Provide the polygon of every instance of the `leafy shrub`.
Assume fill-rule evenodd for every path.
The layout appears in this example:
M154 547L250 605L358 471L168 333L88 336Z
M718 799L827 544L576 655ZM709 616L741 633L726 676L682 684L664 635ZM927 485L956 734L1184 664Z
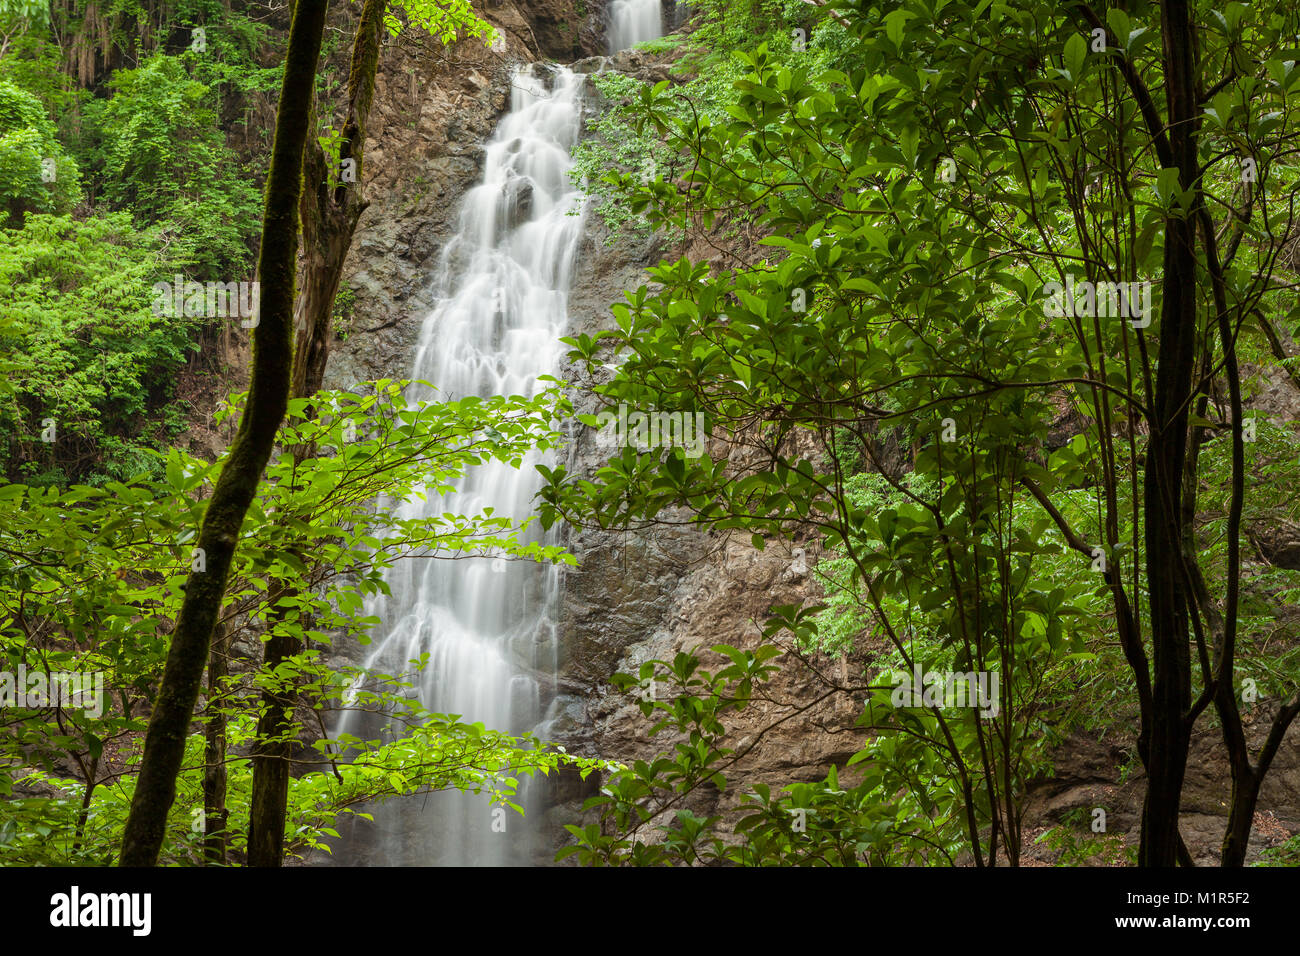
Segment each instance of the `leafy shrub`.
M79 198L79 174L76 163L66 154L56 138L55 128L39 98L6 80L0 79L0 201L6 205L10 227L20 226L24 212L66 212Z
M116 71L110 83L115 95L87 110L102 139L94 159L101 172L102 195L115 210L129 210L141 226L158 225L175 250L175 258L192 266L191 278L237 281L245 276L260 214L259 190L225 143L209 86L189 76L181 59L157 53L136 69Z
M39 483L104 476L126 477L142 468L138 449L155 446L168 436L159 433L157 410L170 399L174 372L186 358L194 320L152 314L152 284L169 269L155 237L138 233L128 214L118 213L81 222L65 216L30 215L21 229L7 230L0 258L0 352L10 391L0 398L0 431L8 440L7 473ZM40 438L50 422L54 426L53 441ZM102 454L111 443L115 454Z

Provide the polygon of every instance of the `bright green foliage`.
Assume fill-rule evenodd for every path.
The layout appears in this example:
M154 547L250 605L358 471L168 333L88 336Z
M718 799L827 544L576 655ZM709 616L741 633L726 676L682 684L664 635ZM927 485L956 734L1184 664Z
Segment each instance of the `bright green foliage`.
M49 21L49 5L41 0L0 0L0 31L7 35L18 30L27 30L34 26L41 26Z
M678 122L699 116L715 123L728 122L726 106L734 97L734 85L746 75L745 65L732 54L768 42L772 61L814 72L840 66L849 35L836 19L821 19L821 13L800 0L761 0L752 4L708 3L698 6L698 28L684 37L674 35L639 45L639 49L655 53L674 51L679 57L672 67L675 74L691 78L658 103L661 111ZM624 74L612 71L593 75L592 81L605 101L603 110L588 123L586 133L573 152L574 164L569 175L593 196L593 210L610 229L610 244L620 237L643 238L651 231L647 220L632 210L629 199L641 185L660 179L670 183L689 170L689 156L667 145L653 128L646 128L635 120L650 91L649 85ZM682 232L659 222L660 231L670 238L681 238Z
M182 425L180 408L169 407L177 373L205 330L200 320L153 315L151 285L181 272L187 280L248 281L249 252L260 209L257 185L225 144L209 87L190 76L181 58L158 54L133 70L118 71L112 81L113 96L86 104L79 128L80 155L91 171L89 193L121 211L85 221L34 216L15 224L0 255L0 365L11 370L0 396L0 428L7 440L6 470L10 477L39 482L125 478L154 466L142 450L163 447ZM0 165L0 183L13 195L38 188L36 198L13 199L10 211L65 207L79 195L76 164L63 153L40 101L0 80L0 147L17 157ZM56 182L41 182L42 157L55 157ZM51 107L66 106L67 93L57 83L48 87ZM50 421L57 438L42 441ZM13 53L2 61L7 67L21 60Z
M276 94L282 77L283 59L279 48L285 38L271 31L266 23L246 17L239 9L231 9L222 3L198 0L203 9L178 16L178 22L191 28L190 45L162 51L181 55L194 78L213 89L218 95L217 108L220 112L230 97L243 102L257 93ZM204 49L195 51L193 28L204 29Z
M180 58L157 54L136 69L116 71L110 84L114 95L97 110L88 110L103 139L97 161L101 171L103 196L114 208L130 210L140 226L159 225L162 237L174 244L176 260L191 264L189 278L237 281L249 279L248 253L261 210L257 186L226 145L218 126L209 86L191 78Z
M46 0L0 0L0 58L4 57L11 47L22 40L29 32L47 25L49 21L50 5Z
M683 504L704 527L748 532L756 546L815 528L829 557L822 575L830 608L808 619L777 608L772 624L809 645L854 646L871 652L863 784L901 797L896 830L931 846L925 861L1017 862L1026 783L1049 768L1044 746L1076 722L1134 724L1147 603L1142 508L1147 419L1158 353L1164 225L1186 211L1193 194L1164 168L1118 61L1135 59L1159 98L1158 6L1109 12L1109 51L1090 51L1082 13L1054 4L901 2L835 6L847 26L835 69L764 43L733 56L744 75L706 111L666 81L643 89L627 115L638 133L664 142L674 167L645 186L614 177L649 224L682 237L742 226L771 253L751 266L666 260L614 310L616 329L566 339L597 384L616 355L617 375L595 388L612 405L702 412L717 443L704 458L625 447L588 481L549 470L543 515L610 527L646 527ZM1224 209L1241 209L1221 250L1227 325L1242 342L1294 302L1282 292L1296 278L1277 258L1289 230L1297 179L1281 165L1297 136L1285 123L1300 84L1282 10L1232 4L1225 15L1205 10L1204 88L1220 83L1200 146L1217 229ZM1194 489L1206 487L1186 562L1209 583L1194 637L1205 656L1222 639L1212 604L1236 589L1221 536L1231 480L1229 436L1235 429L1208 278L1195 290L1207 323L1196 348L1207 373L1192 425ZM981 672L1000 676L1000 712L980 717L974 708L896 706L891 691L914 666L924 672ZM1050 281L1153 285L1154 300L1144 317L1053 311ZM1251 655L1252 638L1279 624L1278 589L1295 587L1283 573L1245 623L1236 666L1268 666L1272 692L1295 693L1295 654L1269 666ZM1293 509L1252 450L1244 481L1256 515ZM638 771L610 782L631 832L659 783L623 791ZM583 841L623 862L660 862L651 852L583 833ZM708 840L713 822L681 818L669 840ZM1298 457L1293 430L1270 433L1271 461ZM848 814L856 796L827 782L818 793ZM1103 681L1120 696L1092 713L1080 713ZM1116 651L1116 630L1136 628L1128 664ZM708 707L708 686L668 706ZM729 435L757 453L727 460ZM778 844L746 862L770 862L788 851ZM852 860L873 860L869 840ZM915 860L905 842L894 862Z
M61 132L66 134L68 127L75 123L78 105L90 98L86 92L77 90L71 78L61 71L61 49L45 36L33 32L14 37L0 61L0 76L39 98L46 108L47 116L57 124Z
M395 797L451 789L485 794L492 802L523 812L513 800L521 777L547 774L562 765L577 769L583 777L609 766L605 761L569 756L558 750L541 748L530 735L514 737L410 706L401 715L415 727L407 735L385 745L374 741L365 752L345 761L320 760L330 769L291 779L286 820L286 852L295 858L315 849L328 853L340 820L348 813L371 819L356 807ZM41 770L31 770L17 782L58 788L59 796L0 800L0 860L6 865L112 866L134 789L135 777L129 772L116 781L95 787L84 811L85 784ZM160 865L203 865L204 807L202 788L203 738L191 736ZM244 758L230 761L228 843L235 857L243 852L253 776ZM251 742L255 726L246 713L232 720L230 741L241 748ZM408 703L405 697L390 693L383 702L390 710Z
M11 476L42 482L110 475L125 477L151 467L142 450L170 438L164 406L169 400L173 372L185 359L192 329L189 319L153 315L151 286L169 267L156 240L139 233L128 215L119 213L82 222L66 217L30 215L21 229L6 231L0 261L0 359L7 367L8 394L0 395L0 429L8 438L7 466Z
M428 34L449 45L466 36L475 37L486 37L494 32L490 25L477 16L469 0L398 0L390 4L384 18L385 26L391 36L398 37L406 25Z
M615 187L628 178L635 182L653 180L661 168L667 168L668 150L653 137L638 135L620 104L632 101L644 84L621 73L611 72L594 74L592 81L599 93L613 105L588 124L587 134L573 150L573 163L569 174L574 183L589 192L592 210L611 230L606 244L612 244L621 237L649 235L649 224L643 217L633 214Z
M90 86L106 77L97 77L90 67L109 59L114 62L139 62L157 53L188 56L198 78L209 85L220 83L240 92L275 89L272 78L279 76L280 66L261 68L259 55L284 43L284 33L275 34L263 19L250 17L248 8L215 0L117 0L103 5L76 3L53 6L49 32L59 37L83 82ZM109 46L115 55L106 58ZM203 30L201 43L197 30Z
M1292 837L1280 846L1267 849L1261 854L1261 859L1253 865L1271 867L1295 867L1300 866L1300 835Z
M930 750L905 736L893 737L870 752L871 762L844 776L833 766L824 781L791 784L778 794L762 783L741 796L740 812L723 836L720 816L701 818L684 807L693 790L702 786L726 790L728 768L745 758L754 743L735 749L726 745L727 718L746 709L753 698L769 698L765 685L779 666L780 646L764 641L753 652L719 644L708 650L724 664L717 671L701 668L703 650L678 654L672 662L646 661L638 675L615 674L614 685L641 698L640 708L647 717L658 717L651 734L671 731L677 740L671 753L617 769L584 808L601 812L602 824L568 825L574 844L559 851L559 860L574 855L587 865L690 865L727 863L750 866L803 866L910 865L953 862L960 844L960 801L932 784L940 776ZM769 638L786 623L801 631L808 627L808 614L787 607L775 609L782 620L766 632ZM865 750L852 763L869 755Z
M1084 808L1077 808L1062 814L1062 825L1048 829L1035 842L1059 853L1057 865L1078 866L1082 865L1107 866L1130 865L1136 862L1136 847L1125 847L1122 837L1115 835L1107 836L1103 833L1093 832L1092 827L1094 822L1091 814Z
M417 496L446 493L466 469L494 457L518 467L531 447L548 447L556 441L543 418L555 396L548 394L538 399L468 397L449 403L428 403L408 410L401 401L401 383L380 381L369 394L325 393L315 400L291 399L287 423L281 430L282 448L300 444L318 448L321 454L298 466L287 453L268 466L262 491L254 501L245 520L249 538L241 547L226 596L228 601L259 603L273 580L304 581L295 597L279 599L280 609L293 608L274 625L294 629L298 636L324 641L341 628L364 643L372 620L357 618L363 598L386 588L382 573L399 556L453 556L464 551L487 552L495 548L536 559L573 561L558 547L517 541L520 530L508 517L442 514L407 520L394 514L394 504ZM198 488L214 477L221 462L201 466L172 452L167 471L186 488ZM303 418L313 404L328 411L323 421ZM201 502L191 505L193 526L198 526ZM378 509L371 504L381 495L388 504ZM257 613L272 617L269 607ZM302 630L309 619L313 630Z
M10 227L19 227L24 212L66 212L80 196L78 168L56 139L55 129L39 99L7 80L0 79L0 203L4 204Z
M221 710L230 715L232 748L246 742L255 728L263 689L291 679L320 718L306 729L319 730L343 708L390 713L404 730L388 741L348 738L318 743L319 770L293 782L287 840L298 851L321 845L345 808L399 794L451 787L489 791L508 804L520 774L549 771L563 761L588 772L599 761L578 761L525 740L425 712L406 695L413 674L369 675L327 667L321 652L344 637L363 640L376 620L365 613L365 599L386 590L383 569L408 556L452 557L503 552L523 559L573 561L558 548L522 540L525 526L491 513L398 518L395 506L418 495L439 493L475 465L493 458L520 466L525 453L558 440L549 425L556 396L469 399L407 406L401 382L379 382L357 392L318 395L319 418L305 399L292 401L280 447L305 444L315 451L299 462L288 452L270 464L244 528L222 614L234 642L247 635L267 636L268 623L304 637L308 649L275 669L232 678L225 693L207 702L201 721ZM160 675L186 575L201 559L190 544L206 504L205 491L221 467L171 450L160 478L58 490L0 486L0 670L102 671L107 698L100 714L48 707L5 710L12 732L0 737L0 793L9 794L17 780L52 782L66 793L86 797L87 817L78 825L79 806L48 798L0 802L0 862L111 863L131 798L132 776L113 769L136 761L145 705ZM192 810L201 805L202 735L191 738L165 859L191 862L197 845ZM245 757L230 758L231 835L241 832L246 816L252 772ZM91 790L52 771L75 762Z

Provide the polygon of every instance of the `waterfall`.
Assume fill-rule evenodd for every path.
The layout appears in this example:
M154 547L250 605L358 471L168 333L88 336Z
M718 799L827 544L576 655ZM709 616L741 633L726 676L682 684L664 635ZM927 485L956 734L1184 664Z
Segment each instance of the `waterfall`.
M626 49L638 43L656 39L662 35L662 9L661 0L613 0L609 7L609 24L608 38L610 53Z
M437 304L423 321L411 378L431 382L441 394L413 385L410 400L538 393L538 376L559 372L567 323L567 291L584 221L585 196L570 183L571 151L580 133L584 77L564 67L532 67L517 71L512 81L511 108L487 144L482 183L465 194L457 233L442 252L437 281ZM461 714L463 719L515 734L546 722L558 656L557 611L561 582L559 566L481 558L442 560L426 558L400 560L385 577L392 594L368 601L367 613L378 617L375 646L364 667L381 673L402 674L425 651L431 656L417 687L422 703L432 712ZM525 818L507 809L503 822L484 797L450 791L398 799L374 808L369 861L387 865L503 865L550 861L536 821L543 808L529 798L526 779L521 782ZM528 517L541 480L534 466L550 457L533 452L517 469L495 462L474 468L452 493L396 507L403 518L444 513L476 514L491 506L497 516ZM613 0L610 39L615 51L662 34L660 0ZM355 850L344 842L333 862L348 863ZM349 714L338 732L361 732Z
M566 299L575 251L582 235L584 196L569 182L570 152L580 133L583 77L561 67L521 69L512 80L511 108L486 147L483 181L465 195L457 234L445 247L439 269L437 304L423 322L411 376L435 384L441 394L413 384L410 400L497 395L536 395L541 389L536 378L559 370L567 319ZM419 693L424 706L514 734L533 728L542 717L543 693L536 676L555 674L557 649L553 612L557 604L560 569L552 565L478 557L458 560L410 559L398 562L386 577L392 596L376 598L366 612L381 618L366 669L397 674L427 650L431 658L420 678ZM450 792L397 800L375 809L374 859L386 865L496 865L530 862L537 829L511 809L496 815L485 797ZM470 515L492 507L497 516L528 517L541 480L534 466L546 459L535 452L517 469L495 461L472 469L452 493L399 506L400 517L450 513Z

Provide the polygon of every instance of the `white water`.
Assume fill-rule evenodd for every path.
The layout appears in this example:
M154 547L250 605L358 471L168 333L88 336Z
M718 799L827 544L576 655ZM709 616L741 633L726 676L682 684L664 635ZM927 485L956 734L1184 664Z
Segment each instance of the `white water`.
M609 48L612 53L628 48L638 43L656 39L663 34L661 0L613 0L609 7L610 22L608 36Z
M514 77L511 109L486 147L483 181L464 197L459 230L442 255L439 302L423 323L411 377L436 384L442 395L412 385L411 400L498 395L536 395L538 376L558 371L567 321L567 294L574 254L582 233L584 198L569 182L570 152L580 133L582 77L560 66L548 77L542 67ZM392 594L373 603L366 613L380 616L377 645L364 666L382 673L403 673L425 650L431 655L418 688L422 703L434 712L460 714L467 720L512 733L532 729L543 716L538 676L555 674L556 630L552 616L559 590L559 569L550 565L476 557L455 560L417 559L399 561L387 578ZM536 830L511 809L495 816L486 798L452 793L400 800L375 810L374 862L390 865L494 865L530 862ZM540 480L534 465L545 460L535 452L517 469L495 462L473 469L454 493L401 507L401 517L443 513L476 514L491 506L497 516L528 517Z
M562 67L532 67L514 76L511 109L486 147L483 182L465 195L458 233L443 251L438 282L439 302L423 323L411 378L433 382L442 396L415 387L411 400L538 393L537 376L558 373L567 323L567 292L584 219L585 197L569 183L570 151L580 135L583 78ZM365 666L381 673L405 673L408 662L427 651L431 657L418 688L421 702L433 712L462 714L463 719L515 734L534 727L546 717L547 694L537 678L555 676L559 638L554 619L561 584L558 566L476 559L399 561L387 577L392 597L373 600L366 612L380 617L377 643ZM495 865L537 862L540 806L529 806L526 788L520 801L530 811L525 819L507 809L503 833L486 798L452 792L397 800L377 808L368 861L388 865ZM528 517L541 479L533 466L546 459L534 453L517 469L494 463L474 469L452 494L400 507L402 518L437 513L475 514L490 506L498 516ZM661 0L614 0L610 38L613 51L662 35ZM339 732L366 732L347 719ZM349 847L334 862L348 863Z

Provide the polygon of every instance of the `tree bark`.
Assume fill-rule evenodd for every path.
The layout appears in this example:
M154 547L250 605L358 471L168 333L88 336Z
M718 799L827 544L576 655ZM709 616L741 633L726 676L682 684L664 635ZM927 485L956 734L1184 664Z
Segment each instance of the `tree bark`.
M259 719L252 754L254 776L250 808L247 864L254 867L276 867L282 864L284 849L284 834L294 735L293 712L297 698L293 680L287 679L262 692L263 711ZM302 641L291 633L273 627L271 635L265 645L264 670L271 672L302 650ZM272 591L275 600L290 599L298 592L282 585ZM275 622L284 622L286 615L276 610Z
M365 0L352 50L348 89L348 111L342 133L339 159L341 166L351 159L355 164L355 182L341 181L341 169L330 170L323 149L316 143L311 143L303 165L308 188L303 191L300 207L303 234L304 256L300 285L301 291L295 309L295 327L298 331L292 383L294 397L309 397L320 389L328 353L333 308L345 260L360 216L368 204L362 196L364 149L368 116L372 105L386 0Z
M1188 590L1182 568L1183 534L1181 514L1191 386L1197 344L1195 226L1192 209L1172 211L1166 218L1157 370L1144 486L1145 538L1153 669L1147 792L1144 803L1139 854L1141 866L1173 867L1178 861L1180 800L1190 742L1191 671ZM1188 5L1184 0L1172 0L1163 7L1162 27L1167 88L1169 142L1181 189L1199 192L1196 146L1195 56Z
M205 769L203 781L204 799L204 859L208 865L226 865L228 845L227 835L228 811L226 806L228 775L226 765L228 720L224 709L224 680L228 673L227 643L228 637L224 625L218 625L214 634L209 655L207 705L210 711L205 728Z
M333 307L345 261L360 215L367 206L360 194L366 125L373 98L386 0L365 0L354 41L348 87L348 109L339 161L354 160L355 182L343 182L340 169L330 170L324 151L317 142L309 143L303 164L305 184L300 202L304 255L294 316L297 337L291 389L294 398L310 398L320 389L328 355ZM282 864L285 822L293 745L293 711L298 695L291 684L265 690L253 754L254 775L248 838L248 865L273 868ZM271 671L303 650L302 640L283 633L274 635L265 645L264 668ZM293 452L299 460L314 454L312 447L297 447Z
M1270 727L1270 731L1256 763L1252 766L1246 760L1245 772L1234 775L1229 819L1221 851L1221 866L1244 867L1255 809L1261 786L1275 756L1292 723L1300 713L1300 693L1291 700L1280 708Z
M259 320L253 335L252 364L248 400L227 461L218 478L199 533L198 544L205 561L203 570L191 572L172 638L155 708L148 727L141 768L123 838L120 866L152 866L157 862L208 654L209 643L221 604L243 521L272 450L287 405L292 367L292 325L303 154L325 20L326 0L299 0L294 10L277 117L276 132L268 178L258 269L261 286Z

